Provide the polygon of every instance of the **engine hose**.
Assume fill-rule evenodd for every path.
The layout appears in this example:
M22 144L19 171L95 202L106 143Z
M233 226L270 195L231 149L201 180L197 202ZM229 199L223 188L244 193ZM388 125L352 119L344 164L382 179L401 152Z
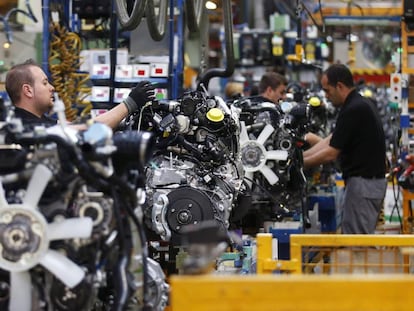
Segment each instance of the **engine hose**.
M78 114L82 117L89 113L92 108L91 102L87 99L91 92L91 88L86 85L90 78L89 74L80 72L81 58L80 60L81 41L78 35L69 31L63 26L53 21L49 26L50 30L50 43L49 66L52 82L59 97L63 101L65 108L65 113L67 120L72 121L78 118Z
M158 15L155 9L154 0L147 0L147 4L145 9L145 13L149 32L153 40L157 41L161 41L164 37L166 32L166 26L168 22L167 15L169 5L168 0L160 0L159 2Z
M197 87L198 90L202 90L204 86L204 88L208 89L209 81L214 77L230 77L234 72L235 66L235 62L233 42L233 22L232 15L231 0L222 0L223 12L223 16L224 30L225 42L226 68L211 68L202 73L201 74L198 79L199 81Z
M193 154L197 159L201 160L203 159L203 155L201 151L197 149L198 148L191 143L186 140L183 136L179 135L178 135L176 140L178 144L185 148L185 149Z
M95 171L95 169L87 162L80 157L72 145L70 144L61 137L56 135L51 135L36 137L18 137L11 134L7 137L8 141L23 145L24 146L32 146L32 145L49 143L53 142L57 144L59 148L61 148L66 156L66 159L70 159L71 162L77 167L79 176L80 176L89 184L93 186L103 192L108 194L112 188L111 184L105 179Z
M144 307L148 305L148 298L149 294L148 287L148 280L149 276L148 271L148 256L147 240L144 228L144 226L141 221L137 216L134 211L132 207L136 207L138 205L136 193L130 187L125 181L115 175L111 177L110 182L118 187L121 194L121 197L128 201L123 206L132 221L136 227L138 234L140 243L140 247L142 252L142 257L144 288L143 290L144 294Z
M126 239L124 219L125 219L121 212L121 199L118 192L114 187L111 191L111 196L114 201L114 207L113 209L117 225L118 235L118 242L119 252L117 262L114 273L115 291L114 303L111 310L116 311L123 311L125 306L126 306L129 295L129 289L127 277L127 271L129 263L129 257L128 255L129 251L126 245Z
M124 0L115 0L115 5L117 16L123 30L127 31L128 30L133 30L138 27L145 12L146 2L148 0L135 0L133 3L133 8L129 7L129 3Z
M187 16L187 20L188 30L193 33L197 32L200 30L200 26L206 1L204 0L185 0L185 12Z

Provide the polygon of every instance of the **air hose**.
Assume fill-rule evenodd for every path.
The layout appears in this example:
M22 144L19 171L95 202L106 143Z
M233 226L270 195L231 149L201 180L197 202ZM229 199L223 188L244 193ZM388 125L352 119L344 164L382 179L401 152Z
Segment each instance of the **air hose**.
M68 31L67 28L61 25L57 22L51 22L50 27L50 37L49 68L51 75L51 82L54 86L59 98L63 101L65 108L65 113L67 120L72 121L78 118L78 114L82 117L87 115L90 111L92 107L92 103L86 99L91 92L91 88L86 85L90 78L88 73L81 73L80 70L81 58L80 60L81 42L80 37L75 33Z

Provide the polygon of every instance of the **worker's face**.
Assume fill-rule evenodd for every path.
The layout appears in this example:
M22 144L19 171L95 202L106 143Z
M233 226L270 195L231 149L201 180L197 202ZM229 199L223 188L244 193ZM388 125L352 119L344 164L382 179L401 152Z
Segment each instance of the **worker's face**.
M286 98L286 85L280 84L277 88L273 89L270 86L268 89L267 96L272 102L277 103L281 100Z
M323 75L321 79L321 84L322 88L324 91L327 99L331 102L333 106L338 107L342 105L343 103L342 98L338 90L338 86L337 85L335 86L328 84L328 79L326 75Z
M54 87L50 84L46 75L42 69L36 66L32 66L30 69L32 73L34 81L34 85L32 86L33 92L34 103L36 110L42 113L49 112L53 106L54 100Z

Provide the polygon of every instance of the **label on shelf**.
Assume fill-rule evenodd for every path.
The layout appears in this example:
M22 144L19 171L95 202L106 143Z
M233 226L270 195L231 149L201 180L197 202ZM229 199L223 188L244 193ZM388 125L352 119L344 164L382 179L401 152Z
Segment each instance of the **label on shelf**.
M150 76L153 77L168 77L168 63L151 63L150 66Z
M115 76L115 80L120 81L126 80L130 80L132 78L133 74L133 66L131 65L117 65L116 67Z
M133 78L149 78L150 76L150 65L148 64L135 64L137 65L133 65Z
M108 102L110 97L110 89L109 87L101 86L93 86L91 92L91 101L102 102Z
M109 79L110 77L110 65L108 64L94 64L92 67L91 78L94 79Z

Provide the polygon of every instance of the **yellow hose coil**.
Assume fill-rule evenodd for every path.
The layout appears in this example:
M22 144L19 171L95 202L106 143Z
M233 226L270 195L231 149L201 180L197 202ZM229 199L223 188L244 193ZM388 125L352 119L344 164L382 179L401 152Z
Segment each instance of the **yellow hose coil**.
M51 75L51 79L56 91L63 102L65 106L65 113L66 117L69 121L73 121L79 117L83 117L87 115L92 108L92 103L86 99L91 93L91 88L86 85L89 80L89 74L79 72L81 63L80 55L81 47L81 41L79 37L76 33L70 32L63 26L53 21L50 25L50 37L49 68Z

